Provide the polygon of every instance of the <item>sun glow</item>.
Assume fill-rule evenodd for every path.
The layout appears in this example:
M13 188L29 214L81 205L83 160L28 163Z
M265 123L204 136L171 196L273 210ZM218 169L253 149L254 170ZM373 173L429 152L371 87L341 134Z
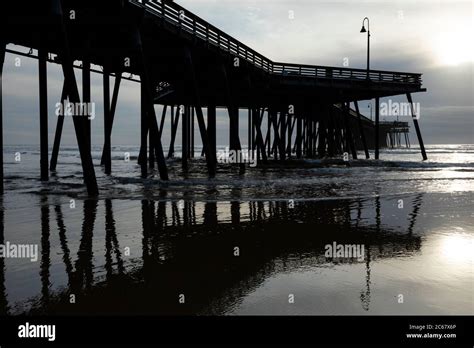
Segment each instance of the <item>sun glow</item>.
M453 234L444 238L441 245L442 253L447 260L452 263L470 263L472 264L474 256L474 237L464 234Z
M474 61L474 52L472 40L473 30L469 26L465 28L457 28L457 30L449 32L445 32L441 34L433 36L432 40L432 45L435 57L436 63L442 65L448 65L452 66Z

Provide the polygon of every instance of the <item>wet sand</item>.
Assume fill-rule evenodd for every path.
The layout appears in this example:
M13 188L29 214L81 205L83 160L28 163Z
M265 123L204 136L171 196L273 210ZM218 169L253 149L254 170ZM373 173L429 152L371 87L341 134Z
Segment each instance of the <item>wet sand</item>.
M207 179L204 160L194 160L188 174L182 175L178 160L170 162L170 173L177 179L163 184L153 177L141 181L136 163L122 163L117 148L113 177L106 177L98 169L98 179L103 190L98 200L88 200L81 182L79 162L74 151L67 152L50 183L41 183L32 173L38 154L25 149L23 163L7 164L6 193L0 203L0 243L37 244L40 254L37 263L26 259L0 258L0 313L5 314L155 314L240 315L433 314L473 314L474 274L473 151L472 147L431 147L431 161L421 163L415 150L384 151L384 161L351 161L350 166L310 162L303 168L276 166L251 170L240 176L236 167L221 167L217 179ZM335 259L325 256L326 246L334 244L364 246L363 259L346 258Z

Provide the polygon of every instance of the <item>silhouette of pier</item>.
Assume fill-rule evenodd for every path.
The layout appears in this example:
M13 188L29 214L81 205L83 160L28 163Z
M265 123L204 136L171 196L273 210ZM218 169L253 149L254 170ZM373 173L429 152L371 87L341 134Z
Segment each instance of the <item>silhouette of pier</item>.
M166 158L174 155L176 136L181 126L182 144L182 166L186 171L190 159L194 157L195 122L198 128L210 177L216 175L216 109L227 109L229 124L229 146L231 150L243 150L239 132L239 112L248 111L248 145L257 155L258 163L265 165L266 161L336 156L346 152L357 159L357 149L364 149L365 157L369 159L369 148L375 148L375 159L379 159L379 146L397 144L399 128L385 127L379 120L380 98L402 95L407 96L423 158L427 158L417 118L414 112L412 93L424 92L421 74L415 73L359 69L274 62L172 1L118 0L103 2L88 0L60 0L36 1L28 0L1 4L0 67L3 71L4 60L8 44L20 45L38 51L27 56L38 59L39 74L41 179L47 181L50 171L55 171L59 155L64 115L58 116L51 159L48 152L48 141L47 62L61 64L65 82L60 99L78 105L91 102L91 72L103 74L104 106L104 143L101 163L106 174L112 174L111 139L122 79L138 80L141 86L140 149L139 161L142 177L147 177L149 169L156 165L161 179L169 180ZM93 196L99 193L91 152L91 122L87 117L87 109L83 108L80 116L76 110L72 118L79 149L84 179L89 195ZM375 99L375 122L369 121L360 114L358 101ZM168 154L164 153L161 139L167 117L171 125L171 141ZM3 193L3 145L0 154L0 189ZM75 75L75 67L82 70L82 96ZM156 116L155 104L164 105L161 120ZM3 129L0 129L0 145L3 143ZM100 71L91 69L91 65L100 66ZM115 77L112 89L110 83L110 77ZM386 143L387 133L392 140ZM0 122L4 116L0 110Z
M80 202L78 215L57 197L40 196L41 233L40 286L36 296L27 301L33 305L24 314L169 314L222 314L238 300L261 284L273 274L293 271L303 267L315 267L333 264L360 262L365 264L365 286L360 295L362 309L369 312L370 300L371 266L378 260L408 257L420 253L423 239L414 232L424 194L417 194L409 199L410 212L405 221L407 226L382 224L382 206L393 204L380 198L295 202L295 208L291 208L287 201L243 201L237 196L229 202L207 201L183 201L169 200L164 190L161 198L135 201L127 207L137 212L131 221L141 236L139 244L133 247L126 235L130 229L124 230L119 213L124 209L109 199L98 200L94 198ZM325 257L325 246L336 241L341 244L360 244L365 246L364 260L337 260ZM5 275L9 271L0 257L0 314L14 314L16 305L8 300ZM58 274L51 272L62 262L68 284L57 289L52 286ZM58 233L60 250L53 252L50 245ZM3 239L4 217L0 209L0 243ZM178 294L185 292L187 300L185 306L178 303ZM77 218L82 222L79 234L75 234ZM70 304L70 294L75 294L77 303ZM63 260L51 261L57 251ZM238 245L241 254L236 258L233 250ZM125 246L131 246L131 254L126 255ZM298 226L298 231L294 234L294 226Z

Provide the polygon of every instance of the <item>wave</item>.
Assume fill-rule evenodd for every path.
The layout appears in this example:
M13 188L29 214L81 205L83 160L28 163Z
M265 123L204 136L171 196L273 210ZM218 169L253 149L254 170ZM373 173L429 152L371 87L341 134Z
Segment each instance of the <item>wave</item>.
M361 159L355 160L350 160L346 162L341 159L320 160L318 159L305 159L304 162L309 165L319 166L323 168L334 166L340 166L341 168L360 167L370 167L403 168L435 169L456 168L470 168L474 169L474 162L433 162L411 161L406 161L400 160L396 161L384 160Z

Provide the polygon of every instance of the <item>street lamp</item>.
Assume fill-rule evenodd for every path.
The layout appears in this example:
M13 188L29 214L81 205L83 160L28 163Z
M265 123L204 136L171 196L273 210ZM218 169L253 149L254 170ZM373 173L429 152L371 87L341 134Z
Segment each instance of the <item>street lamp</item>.
M370 63L370 31L369 18L367 17L366 16L363 20L363 24L360 32L363 33L368 33L367 54L367 79L369 79ZM367 29L366 31L365 24L364 26L366 19L367 21Z

